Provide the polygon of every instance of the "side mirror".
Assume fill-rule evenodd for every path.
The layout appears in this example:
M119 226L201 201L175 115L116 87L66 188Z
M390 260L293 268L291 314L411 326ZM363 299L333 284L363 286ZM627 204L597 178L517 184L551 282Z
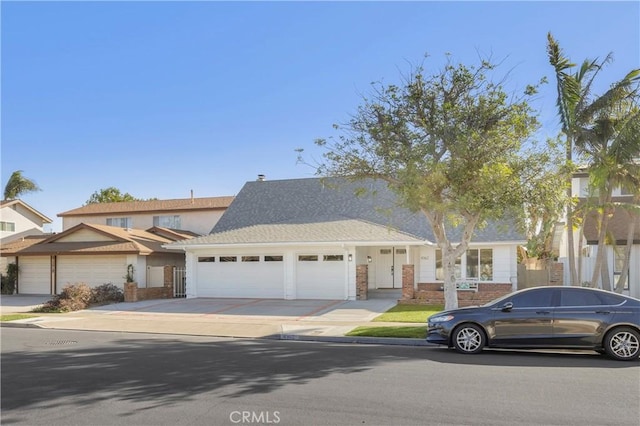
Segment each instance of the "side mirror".
M503 305L501 310L504 312L509 312L511 311L513 307L513 303L512 302L508 302Z

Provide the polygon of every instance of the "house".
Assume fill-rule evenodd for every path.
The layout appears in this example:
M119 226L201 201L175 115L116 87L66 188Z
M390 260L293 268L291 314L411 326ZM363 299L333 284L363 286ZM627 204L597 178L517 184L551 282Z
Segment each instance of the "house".
M405 298L412 298L421 285L433 285L439 290L443 283L441 256L426 218L399 206L396 196L383 181L369 180L354 182L336 178L310 178L272 181L260 180L246 183L209 235L167 244L167 248L184 250L186 254L187 282L187 297L252 297L290 299L347 299L366 298L367 291L375 289L402 289L404 282ZM459 259L457 275L462 283L472 282L490 290L499 288L501 293L513 291L517 285L517 246L525 243L523 236L511 228L488 226L477 230L466 255ZM457 229L451 229L450 237L455 240Z
M607 252L605 258L609 266L610 282L615 286L622 272L624 252L627 241L630 222L635 221L635 229L632 237L633 243L631 250L628 274L623 293L640 298L640 215L622 207L621 204L638 205L638 200L630 193L621 188L615 188L613 194L613 202L618 204L609 219L607 244L605 248ZM580 274L582 282L590 281L594 270L598 247L598 219L595 211L591 211L585 219L583 228L576 229L574 236L576 258L581 257L581 267ZM589 175L585 168L573 175L572 184L572 195L578 198L580 203L586 202L588 194L589 180ZM562 236L560 255L560 260L567 263L566 226ZM565 282L570 282L568 274L569 268L565 266ZM580 251L580 240L582 240L582 250Z
M43 235L44 231L44 225L52 223L52 220L23 201L18 199L12 200L4 200L0 201L0 247L13 241L34 235ZM0 272L4 274L9 260L6 258L0 258Z
M148 230L126 229L118 227L81 223L63 232L51 235L29 236L0 247L0 256L13 258L18 265L19 271L18 275L17 292L21 294L57 294L66 284L85 283L94 287L108 282L123 287L128 266L133 264L135 279L141 287L147 287L147 274L143 272L155 267L162 267L166 265L184 265L184 256L161 246L169 242L192 237L191 234L154 228ZM149 284L162 285L162 282Z
M56 234L22 238L0 248L0 256L18 264L18 292L22 294L58 294L66 284L82 282L94 286L109 282L122 287L128 266L133 264L135 280L141 288L163 285L162 269L166 266L185 267L184 253L166 249L162 245L179 240L186 240L209 232L232 201L233 197L194 198L157 200L91 204L59 214L63 219L63 232Z
M88 204L84 206L58 214L63 220L63 231L81 223L86 223L136 229L146 229L156 226L170 229L187 230L199 235L208 234L233 200L234 196L224 196L220 197L214 197L137 201Z

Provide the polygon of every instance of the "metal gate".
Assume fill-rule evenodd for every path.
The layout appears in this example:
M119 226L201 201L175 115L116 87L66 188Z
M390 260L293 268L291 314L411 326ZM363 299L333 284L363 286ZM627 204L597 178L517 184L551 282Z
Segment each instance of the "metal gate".
M181 268L173 267L173 278L174 298L182 298L186 297L186 268Z

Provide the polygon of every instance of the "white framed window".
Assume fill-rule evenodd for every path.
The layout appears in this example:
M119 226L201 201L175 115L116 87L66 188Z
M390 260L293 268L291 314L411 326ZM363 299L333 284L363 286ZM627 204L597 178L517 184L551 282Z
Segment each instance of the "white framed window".
M160 227L174 229L181 229L181 220L180 215L163 215L165 216L159 215L161 216L153 216L153 225Z
M255 255L250 255L252 256L242 256L241 259L242 262L258 262L260 261L260 257Z
M298 257L298 261L318 261L318 255L299 255Z
M0 221L0 231L16 232L15 231L15 223L11 222Z
M109 226L119 227L124 228L132 228L132 218L130 217L119 217L115 218L107 218L105 223Z
M457 258L455 262L455 275L456 279L470 279L484 281L493 281L493 249L468 249L464 256ZM435 262L436 280L440 281L444 281L444 273L442 257L442 250L436 249Z
M265 255L264 257L264 261L267 262L282 262L283 260L283 256L281 255Z
M342 261L344 260L344 256L342 255L324 255L323 257L323 261Z

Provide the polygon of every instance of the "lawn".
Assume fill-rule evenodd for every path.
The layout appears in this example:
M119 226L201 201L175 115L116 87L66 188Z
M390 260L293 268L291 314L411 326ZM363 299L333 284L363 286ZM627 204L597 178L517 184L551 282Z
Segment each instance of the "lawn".
M399 338L407 338L426 339L426 326L380 326L376 327L364 326L359 326L345 335L348 336L384 337Z
M0 322L14 321L17 320L32 318L37 317L37 315L25 314L8 314L6 315L0 315Z
M425 323L428 317L444 309L443 305L418 305L398 304L384 313L373 319L376 322L398 322L421 323Z

